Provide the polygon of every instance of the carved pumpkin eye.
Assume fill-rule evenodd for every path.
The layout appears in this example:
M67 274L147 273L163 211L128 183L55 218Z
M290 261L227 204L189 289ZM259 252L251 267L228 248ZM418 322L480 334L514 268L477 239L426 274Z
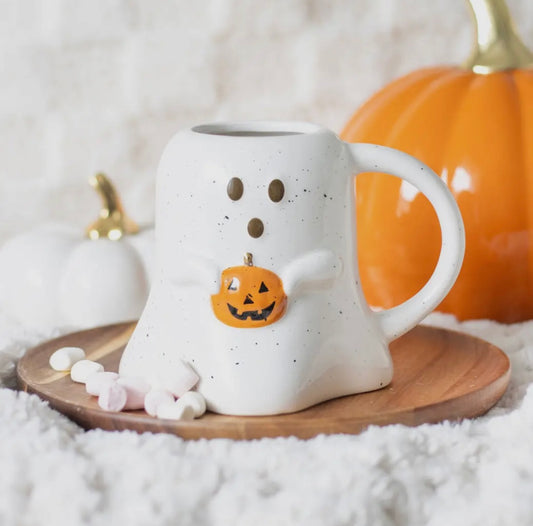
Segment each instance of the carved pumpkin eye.
M228 287L228 290L232 291L236 291L238 290L240 285L240 280L239 282L238 278L233 278L230 283Z
M261 293L268 292L269 290L263 281L262 281L259 289L259 293Z
M284 186L282 181L278 179L274 179L270 184L268 189L268 193L270 198L273 202L278 202L282 200L285 192Z
M242 197L244 189L242 181L238 177L234 177L228 182L227 189L227 193L230 198L234 201L238 200Z

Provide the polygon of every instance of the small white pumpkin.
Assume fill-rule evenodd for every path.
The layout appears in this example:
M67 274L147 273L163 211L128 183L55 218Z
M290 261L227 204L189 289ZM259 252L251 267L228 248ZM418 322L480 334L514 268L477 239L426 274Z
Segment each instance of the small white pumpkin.
M8 240L0 250L0 302L13 316L21 321L41 326L58 326L71 325L81 327L88 327L134 319L140 316L149 292L149 275L153 250L153 229L139 230L138 226L126 216L114 187L103 174L98 174L90 179L91 184L101 196L103 204L99 219L89 227L86 238L76 229L62 225L47 225Z

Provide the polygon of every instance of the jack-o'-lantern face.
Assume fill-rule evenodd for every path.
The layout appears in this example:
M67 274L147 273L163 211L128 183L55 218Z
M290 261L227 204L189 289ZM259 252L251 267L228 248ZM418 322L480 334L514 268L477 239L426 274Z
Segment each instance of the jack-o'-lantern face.
M222 273L222 281L219 293L211 296L212 307L215 315L220 321L230 326L238 328L249 328L262 327L272 324L284 315L287 304L287 298L281 280L275 273L263 268L249 265L226 268Z

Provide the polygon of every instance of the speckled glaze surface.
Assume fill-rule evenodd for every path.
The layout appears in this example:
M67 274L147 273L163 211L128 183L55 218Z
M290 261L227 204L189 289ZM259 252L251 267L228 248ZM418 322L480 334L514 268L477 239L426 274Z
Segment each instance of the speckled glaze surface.
M464 234L458 207L442 182L429 168L403 153L370 144L347 145L332 132L317 125L294 122L251 122L202 125L176 134L165 150L158 169L156 232L156 270L148 303L122 358L119 373L144 377L154 385L162 386L180 361L188 363L201 377L197 388L205 397L210 411L238 415L260 415L293 412L334 397L381 388L390 383L393 371L387 343L407 331L438 304L456 279L464 253ZM378 170L393 173L416 185L432 201L443 229L443 249L434 276L416 296L397 308L375 314L368 307L359 285L354 219L354 177L358 172ZM226 297L229 314L236 320L229 325L216 309L223 309ZM272 305L285 300L283 310ZM270 294L269 300L262 300L261 293ZM267 320L275 310L277 320Z

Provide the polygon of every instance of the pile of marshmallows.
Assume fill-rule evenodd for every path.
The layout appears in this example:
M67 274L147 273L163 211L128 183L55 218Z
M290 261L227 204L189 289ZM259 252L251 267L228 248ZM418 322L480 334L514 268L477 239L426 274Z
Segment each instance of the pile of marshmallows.
M105 372L102 364L86 359L85 351L78 347L64 347L54 351L49 360L50 365L55 371L70 372L71 379L75 382L85 384L87 393L98 397L98 406L107 411L115 411L144 409L149 415L160 418L179 420L192 420L203 415L206 410L206 403L204 398L200 393L190 390L195 386L199 379L195 372L184 364L180 377L176 379L171 390L163 389L153 389L144 379L133 377L125 377L113 372Z

